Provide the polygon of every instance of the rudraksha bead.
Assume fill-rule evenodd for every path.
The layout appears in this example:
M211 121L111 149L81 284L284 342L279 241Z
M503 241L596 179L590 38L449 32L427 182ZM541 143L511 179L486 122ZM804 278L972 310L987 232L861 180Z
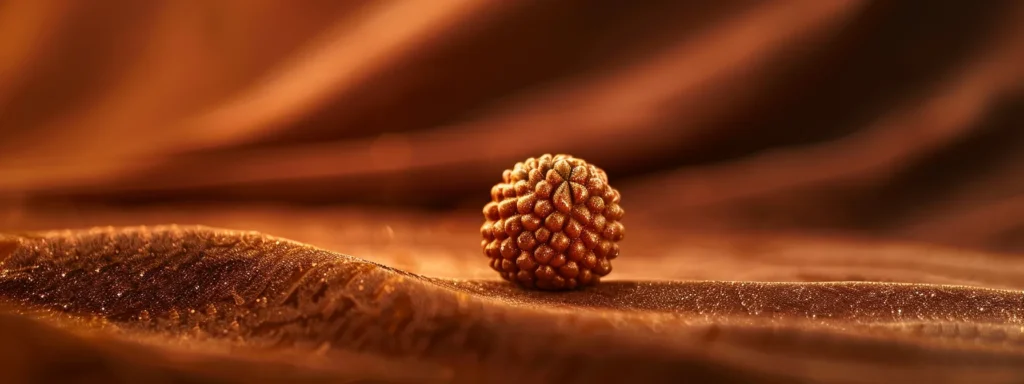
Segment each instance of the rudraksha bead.
M621 222L624 212L620 205L620 193L609 186L606 173L599 168L580 159L565 154L545 155L515 164L512 169L503 171L502 181L491 189L491 201L482 209L486 220L481 228L483 252L490 260L490 266L505 279L524 287L548 290L567 290L596 284L612 270L611 261L619 255L620 249L617 242L623 239L624 227Z

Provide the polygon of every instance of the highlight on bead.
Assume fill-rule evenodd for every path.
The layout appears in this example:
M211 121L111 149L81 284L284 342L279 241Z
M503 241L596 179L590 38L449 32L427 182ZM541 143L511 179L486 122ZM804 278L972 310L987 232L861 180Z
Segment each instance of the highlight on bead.
M490 266L504 279L524 287L548 290L568 290L596 284L612 270L611 261L619 256L620 250L618 243L624 236L624 226L620 221L625 213L620 204L620 194L608 184L608 177L603 170L583 160L564 154L552 155L546 154L536 158L530 158L503 172L502 181L491 188L491 200L483 209L485 221L481 228L483 253L490 259Z

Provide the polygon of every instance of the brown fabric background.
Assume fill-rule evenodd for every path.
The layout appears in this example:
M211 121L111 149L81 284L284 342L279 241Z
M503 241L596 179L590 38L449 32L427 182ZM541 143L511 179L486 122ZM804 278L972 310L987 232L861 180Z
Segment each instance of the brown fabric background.
M312 2L299 6L273 2L115 2L76 4L45 2L7 2L3 7L3 73L1 80L0 192L18 202L143 201L294 201L339 204L375 202L408 206L477 207L500 171L514 162L546 152L568 152L605 167L629 198L631 218L687 228L838 229L1020 251L1020 151L1022 141L1020 92L1022 49L1019 3L994 1L980 4L889 2L646 2L642 5L584 1Z
M1024 9L1022 2L882 1L479 1L113 1L102 2L12 1L0 3L0 231L50 230L105 225L199 224L262 231L438 278L494 279L476 253L480 209L502 170L525 158L547 153L569 153L603 167L623 196L628 236L612 277L624 280L889 281L1019 289L1024 235ZM781 268L759 250L768 242L800 254ZM698 265L710 254L719 260Z

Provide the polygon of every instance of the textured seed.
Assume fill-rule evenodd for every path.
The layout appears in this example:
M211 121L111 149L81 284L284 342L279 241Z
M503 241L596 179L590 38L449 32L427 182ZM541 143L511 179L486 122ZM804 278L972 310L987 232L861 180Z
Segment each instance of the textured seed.
M620 223L614 222L607 225L603 233L603 236L608 239L614 241L618 241L622 239L623 233L623 229Z
M580 284L583 285L587 285L591 283L592 281L592 274L590 270L588 269L582 269L579 274L577 278Z
M537 198L533 193L527 193L518 199L517 204L517 209L519 214L525 214L533 212L534 208Z
M587 250L591 250L595 248L599 244L600 240L599 235L589 229L584 229L580 235L580 239L584 245Z
M516 276L516 280L522 285L526 287L534 287L534 278L533 271L527 270L520 270Z
M493 237L497 239L503 239L507 237L507 235L504 231L504 224L503 220L499 219L499 220L493 222L491 227Z
M573 261L569 261L564 265L560 267L558 272L562 276L566 278L575 278L579 273L579 269L577 264Z
M569 183L562 183L556 190L552 200L556 209L563 213L569 213L573 205L571 196ZM500 213L500 206L499 211Z
M493 259L500 259L500 250L499 252L500 245L500 241L494 240L487 244L485 248L485 252L487 256Z
M550 240L551 236L551 232L545 228L540 228L534 232L534 236L539 243L546 243Z
M566 222L567 217L563 214L558 212L554 212L545 219L544 227L553 232L561 231L564 227Z
M564 228L564 233L572 239L579 238L581 234L583 229L583 225L575 219L570 219Z
M540 181L544 179L544 174L538 169L534 168L529 171L529 176L528 181L531 185L536 186ZM533 167L535 167L536 161L534 161ZM529 166L531 165L527 164Z
M519 250L513 238L505 238L501 243L499 248L501 255L504 259L511 259L519 253Z
M603 192L602 197L605 201L606 205L610 205L613 204L613 200L615 191L613 189L607 188Z
M593 273L599 276L604 276L611 272L612 267L608 259L599 259L597 267L593 269Z
M486 219L491 220L499 220L500 216L498 212L498 204L492 201L485 205L484 210L484 214Z
M525 251L529 252L534 250L537 245L537 241L532 232L523 232L518 236L517 240L517 244L519 248Z
M587 251L585 244L581 241L577 240L577 241L572 242L567 252L567 254L571 260L577 261L581 260L585 255Z
M553 268L545 265L538 268L536 274L539 279L549 281L555 276L555 272Z
M538 158L538 169L545 174L551 169L553 156L550 154L545 154Z
M525 181L528 177L528 172L521 168L518 163L516 168L512 173L512 181Z
M532 189L529 184L526 180L520 180L515 183L514 188L517 196L523 196L532 191Z
M604 193L607 186L605 182L598 178L589 178L585 184L590 194L595 197L601 197Z
M502 172L501 182L491 188L491 200L484 205L482 211L485 221L480 230L483 253L490 259L489 265L504 279L523 287L550 290L564 290L598 284L601 277L611 272L611 260L619 256L620 251L617 242L624 238L624 227L620 221L625 214L619 203L622 195L608 184L607 174L603 170L572 156L546 154L516 164L510 169Z
M548 263L552 267L560 267L566 264L567 263L567 259L565 255L566 254L560 253L555 255L555 257Z
M536 261L542 264L548 264L555 255L556 251L550 247L546 245L541 245L535 252L535 257Z
M543 180L538 182L535 188L535 193L539 199L550 199L553 192L553 186L548 182Z
M605 216L601 214L595 214L591 221L590 227L599 232L603 231L605 227L607 222Z
M598 263L598 258L593 252L588 252L583 259L583 266L588 269L592 269L596 267Z
M565 180L558 172L554 170L549 170L546 175L545 180L546 181L553 186L557 186L563 184Z
M531 213L521 216L521 223L525 229L530 231L534 231L541 227L541 221L537 215Z
M504 200L499 203L498 207L498 211L501 218L506 218L510 217L515 214L516 208L516 199L509 198Z
M554 289L560 290L566 288L566 282L564 278L560 276L554 276L551 281L551 285L552 285Z
M571 188L572 200L575 203L585 202L589 197L589 193L584 185L577 183L573 182L568 184Z
M518 235L522 230L521 220L517 216L513 216L504 221L504 230L507 235L511 237Z
M528 252L522 252L516 261L517 265L520 270L527 270L532 271L537 265Z
M481 234L485 241L489 241L494 239L493 233L492 233L491 229L491 225L488 223L484 223L481 227Z
M584 163L580 162L576 167L574 167L569 178L570 181L576 183L585 183L589 176L589 167Z
M621 220L624 214L624 212L621 207L617 204L613 204L608 206L605 211L605 215L608 220L614 221Z
M607 239L614 241L616 241L619 234L619 228L613 223L609 223L606 227L604 231L602 232L602 236Z
M602 257L602 258L607 257L610 252L612 244L610 240L602 240L594 250L597 256Z
M592 215L585 205L577 205L572 208L571 214L574 219L578 221L585 226L590 226L592 219Z
M538 217L545 218L549 216L554 211L554 207L553 203L549 200L539 200L535 205L534 212Z
M614 259L618 257L620 253L620 249L618 244L614 243L612 243L609 251L606 257L608 260Z
M553 234L550 242L549 243L554 250L558 252L564 252L568 247L570 243L570 239L564 234L559 232Z
M570 176L573 168L569 160L566 156L560 159L556 159L553 169L561 176L565 179L568 179Z
M586 206L590 211L597 212L603 212L605 208L604 201L601 197L597 196L590 196L587 200Z

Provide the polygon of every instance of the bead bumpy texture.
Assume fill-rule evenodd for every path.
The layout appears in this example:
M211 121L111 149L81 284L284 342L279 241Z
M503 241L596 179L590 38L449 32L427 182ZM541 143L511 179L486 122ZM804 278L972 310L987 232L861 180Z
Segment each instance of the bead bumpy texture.
M490 266L505 279L524 287L548 290L567 290L596 284L612 270L611 261L620 254L618 242L624 238L624 228L620 221L625 213L620 205L620 193L608 185L608 177L603 170L580 159L565 154L545 155L515 164L513 169L503 171L502 181L491 189L491 201L482 209L486 220L481 228L483 252L490 258Z

